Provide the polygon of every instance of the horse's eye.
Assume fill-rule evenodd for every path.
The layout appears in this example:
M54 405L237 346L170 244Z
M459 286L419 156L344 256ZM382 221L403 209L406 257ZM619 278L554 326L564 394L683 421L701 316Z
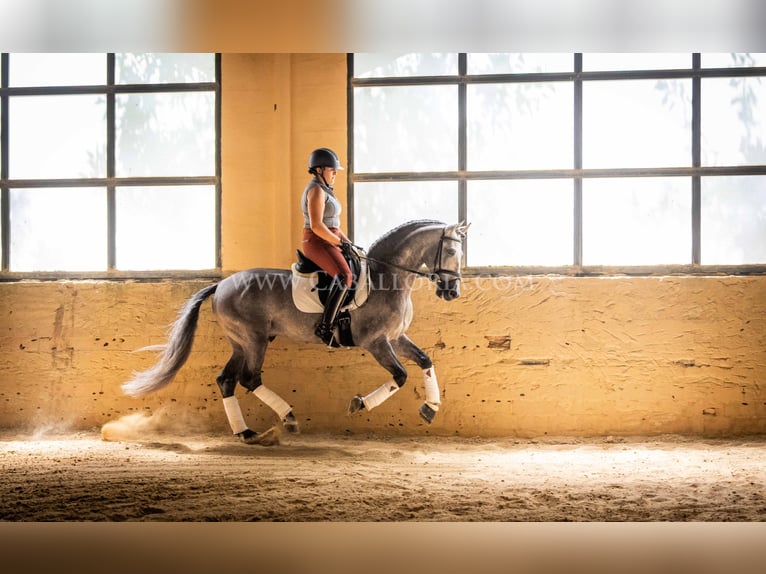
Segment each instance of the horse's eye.
M456 251L454 248L447 248L446 251L447 255L450 256L455 256L457 252Z

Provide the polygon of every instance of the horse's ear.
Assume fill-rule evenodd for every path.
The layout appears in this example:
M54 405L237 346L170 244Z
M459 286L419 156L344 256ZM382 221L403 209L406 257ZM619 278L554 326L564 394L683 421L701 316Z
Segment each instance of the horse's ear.
M457 232L462 236L466 236L467 232L467 231L471 225L471 223L465 224L465 222L461 222L457 227Z

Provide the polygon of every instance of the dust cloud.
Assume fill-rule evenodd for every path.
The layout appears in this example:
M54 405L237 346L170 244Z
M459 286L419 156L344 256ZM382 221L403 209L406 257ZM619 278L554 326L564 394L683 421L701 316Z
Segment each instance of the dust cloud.
M101 438L105 441L132 441L145 439L161 435L179 435L193 433L197 434L201 432L201 424L196 424L187 417L166 408L162 408L152 413L135 413L124 416L116 420L105 423L101 428Z

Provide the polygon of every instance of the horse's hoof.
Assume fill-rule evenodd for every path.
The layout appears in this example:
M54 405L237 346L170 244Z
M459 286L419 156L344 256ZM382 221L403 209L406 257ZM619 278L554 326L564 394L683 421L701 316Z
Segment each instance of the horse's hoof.
M246 443L256 437L258 433L255 432L248 428L242 432L238 433L237 434L236 436L240 438Z
M286 430L290 433L298 434L300 431L299 425L293 413L289 413L283 421L283 425Z
M422 419L428 424L432 423L436 415L436 411L431 407L425 403L419 408L419 413Z
M357 395L352 398L348 408L348 414L351 415L365 408L361 396Z
M271 428L261 433L257 433L249 429L239 434L239 435L246 444L266 446L271 446L279 444L279 433L277 427L271 427Z

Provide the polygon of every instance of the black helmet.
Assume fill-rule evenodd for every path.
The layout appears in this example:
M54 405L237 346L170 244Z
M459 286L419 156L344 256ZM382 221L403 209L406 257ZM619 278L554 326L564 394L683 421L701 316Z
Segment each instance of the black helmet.
M312 152L309 158L309 170L319 167L329 167L338 170L342 170L344 169L340 164L339 158L335 152L328 148L319 148Z

